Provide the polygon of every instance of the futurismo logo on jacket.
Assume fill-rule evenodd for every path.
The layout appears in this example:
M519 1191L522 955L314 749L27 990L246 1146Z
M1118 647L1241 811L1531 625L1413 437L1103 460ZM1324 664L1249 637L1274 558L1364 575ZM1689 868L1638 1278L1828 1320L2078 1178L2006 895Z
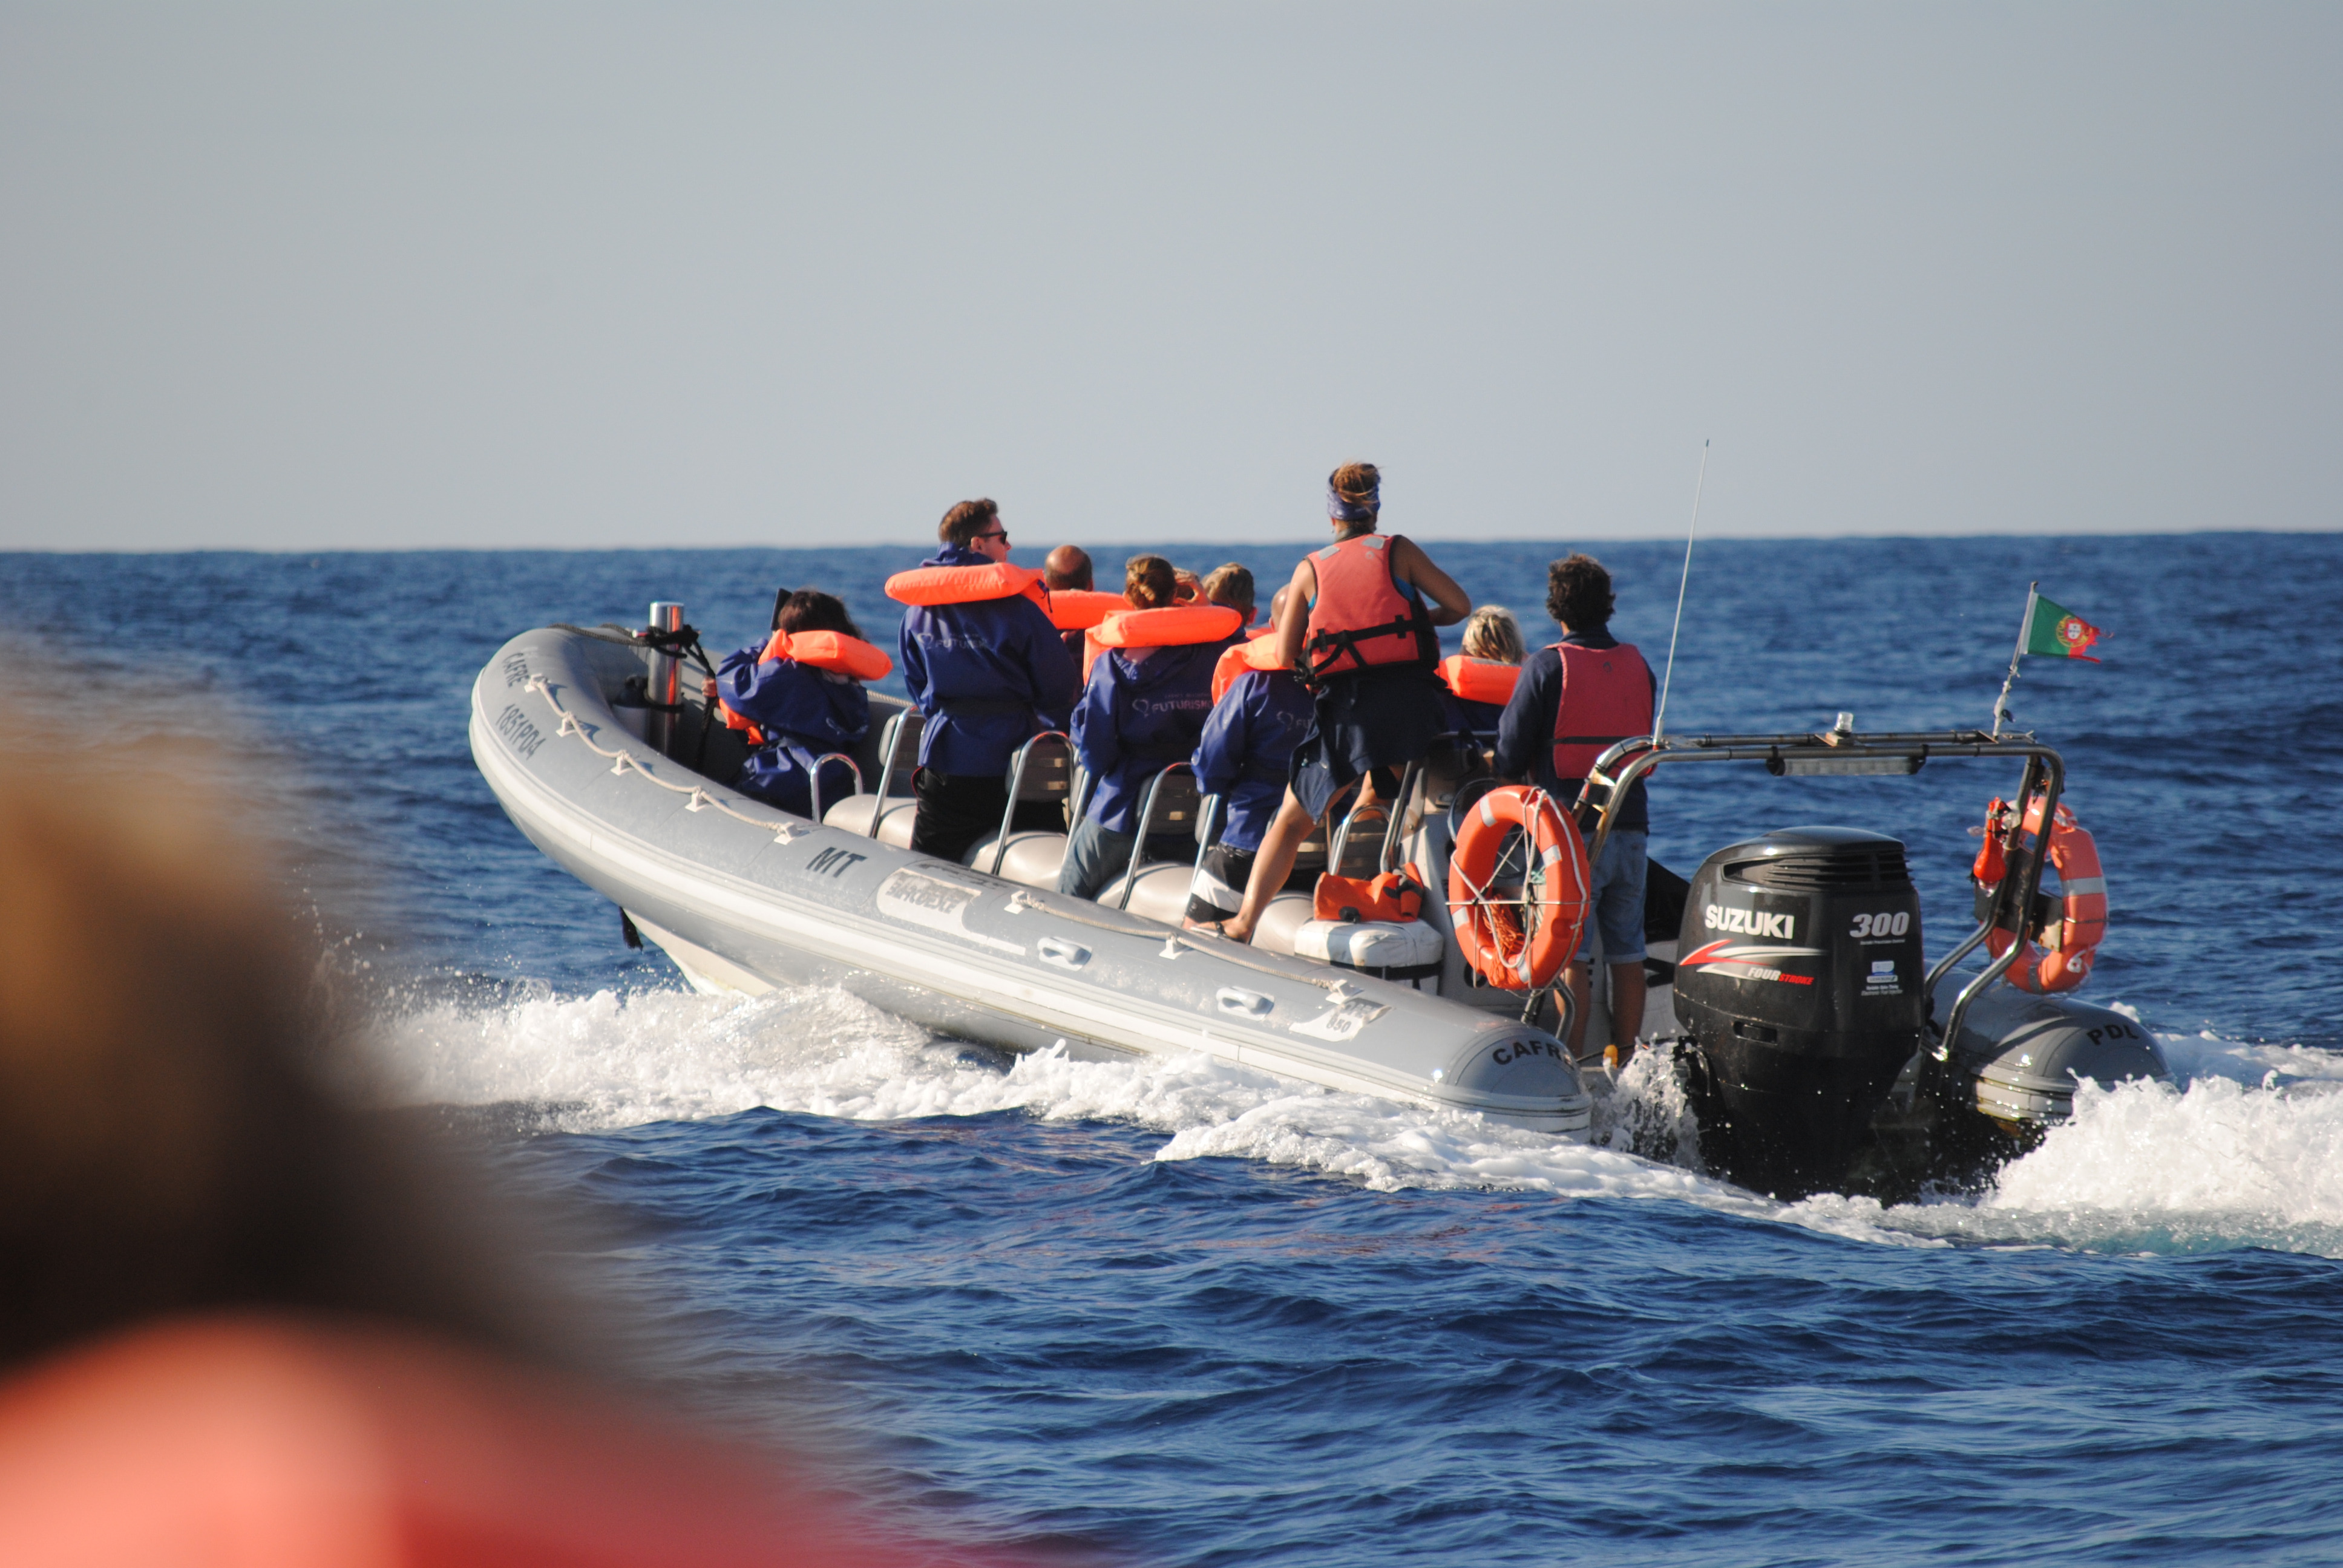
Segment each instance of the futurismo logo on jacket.
M1703 909L1703 924L1705 929L1736 934L1792 940L1795 936L1795 915L1791 913L1767 913L1753 910L1709 904Z
M1130 699L1130 712L1135 718L1157 718L1207 710L1212 706L1209 694L1196 693L1161 697L1132 696Z

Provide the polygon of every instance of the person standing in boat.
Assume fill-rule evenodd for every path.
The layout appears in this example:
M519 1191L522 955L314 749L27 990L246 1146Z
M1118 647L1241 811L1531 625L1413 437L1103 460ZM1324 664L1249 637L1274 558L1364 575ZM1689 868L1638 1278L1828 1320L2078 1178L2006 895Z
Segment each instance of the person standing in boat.
M1469 596L1411 539L1379 534L1380 474L1373 465L1353 462L1330 476L1327 508L1334 542L1297 563L1273 638L1281 666L1305 671L1316 689L1312 727L1295 750L1289 788L1254 860L1242 908L1222 926L1225 935L1246 942L1270 899L1282 889L1308 830L1346 789L1362 781L1367 799L1395 795L1402 769L1428 751L1443 729L1440 684L1433 672L1441 656L1435 628L1463 621L1473 608Z
M1651 733L1657 681L1635 647L1617 641L1607 628L1615 606L1613 579L1598 561L1580 552L1550 565L1547 608L1563 631L1563 638L1530 658L1499 722L1495 768L1501 777L1542 787L1567 809L1600 753L1619 740ZM1644 922L1649 817L1644 780L1638 779L1624 805L1593 873L1591 928L1599 930L1610 974L1613 1040L1620 1064L1631 1057L1645 1003ZM1568 1048L1581 1053L1591 994L1592 943L1584 942L1566 975L1578 1006Z
M1526 647L1519 623L1508 608L1492 605L1475 608L1463 628L1461 654L1442 659L1438 671L1445 689L1442 701L1448 729L1457 734L1493 739L1501 716L1518 683Z
M1218 605L1176 603L1176 578L1171 563L1157 555L1141 555L1127 563L1124 596L1131 609L1105 619L1093 634L1102 646L1072 719L1071 736L1091 785L1087 805L1068 842L1058 884L1060 892L1090 899L1127 868L1136 841L1140 813L1150 781L1169 764L1189 760L1212 706L1211 679L1222 649L1242 625L1239 612ZM1192 857L1192 842L1183 835L1161 835L1148 849L1159 859Z
M824 804L855 793L855 771L846 761L820 759L833 753L849 752L869 731L869 699L862 681L885 678L893 666L887 654L865 641L842 601L829 593L804 588L788 596L776 609L773 634L767 643L740 649L724 659L709 689L728 726L744 732L751 750L734 786L742 792L791 814L812 817L815 777Z
M888 594L908 606L898 648L910 697L925 719L914 789L916 800L911 848L916 851L956 860L980 837L998 829L1008 805L1006 772L1015 751L1031 736L1061 727L1079 693L1077 667L1046 610L1042 574L1011 565L1009 536L994 501L984 498L954 505L938 526L941 548L917 568L889 578ZM1056 805L1026 801L1019 805L1016 828L1054 831L1063 824Z
M1222 653L1214 672L1215 701L1192 759L1201 789L1221 798L1224 815L1219 836L1203 856L1192 886L1184 921L1191 929L1209 929L1238 912L1261 844L1284 798L1292 753L1312 723L1315 707L1309 690L1291 669L1279 666L1273 634L1244 640ZM1272 598L1272 628L1290 592L1282 587Z

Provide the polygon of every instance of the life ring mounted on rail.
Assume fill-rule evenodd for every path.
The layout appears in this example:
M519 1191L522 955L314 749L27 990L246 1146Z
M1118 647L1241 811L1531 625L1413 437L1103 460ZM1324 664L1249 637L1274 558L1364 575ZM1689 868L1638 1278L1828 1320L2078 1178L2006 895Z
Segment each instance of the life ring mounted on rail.
M1574 823L1544 790L1514 784L1490 789L1469 808L1451 856L1447 904L1459 949L1471 967L1491 984L1512 990L1541 990L1552 984L1575 955L1590 901L1591 873L1584 846ZM1530 848L1523 890L1519 899L1493 899L1488 894L1508 835L1519 831Z
M2048 837L2047 859L2060 879L2061 908L2056 944L2045 952L2027 941L2006 976L2011 984L2035 994L2063 992L2079 988L2088 977L2107 925L2106 883L2094 837L2080 826L2070 808L2061 802L2053 818ZM2015 808L1997 798L1989 805L1983 846L1971 870L1974 879L1987 890L1998 888L2008 874L2002 843ZM1998 925L1987 934L1988 951L1997 960L2018 940L2017 934ZM2039 838L2045 797L2036 795L2026 813L2023 832ZM2020 914L2020 927L2030 924L2030 911Z

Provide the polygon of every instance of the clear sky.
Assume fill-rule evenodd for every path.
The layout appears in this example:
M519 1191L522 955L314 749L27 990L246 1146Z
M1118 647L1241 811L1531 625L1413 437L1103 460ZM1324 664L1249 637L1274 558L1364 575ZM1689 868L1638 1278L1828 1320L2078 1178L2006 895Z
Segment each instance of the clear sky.
M991 494L1024 541L1301 538L1317 531L1325 472L1352 457L1384 466L1387 526L1430 538L1626 538L1682 532L1702 437L1715 441L1703 529L1750 535L2336 528L2343 375L2343 5L2104 4L990 5L27 4L0 0L0 548L793 544L920 540L953 499Z

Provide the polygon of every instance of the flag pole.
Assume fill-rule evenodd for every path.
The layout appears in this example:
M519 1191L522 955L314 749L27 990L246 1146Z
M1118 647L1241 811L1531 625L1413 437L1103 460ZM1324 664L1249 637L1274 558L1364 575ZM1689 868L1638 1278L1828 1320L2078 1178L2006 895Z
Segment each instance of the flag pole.
M2038 594L2038 581L2029 583L2028 598L2006 678L1995 704L1992 739L2000 739L2002 724L2011 718L2006 706L2014 682L2018 677L2020 663L2026 648Z

